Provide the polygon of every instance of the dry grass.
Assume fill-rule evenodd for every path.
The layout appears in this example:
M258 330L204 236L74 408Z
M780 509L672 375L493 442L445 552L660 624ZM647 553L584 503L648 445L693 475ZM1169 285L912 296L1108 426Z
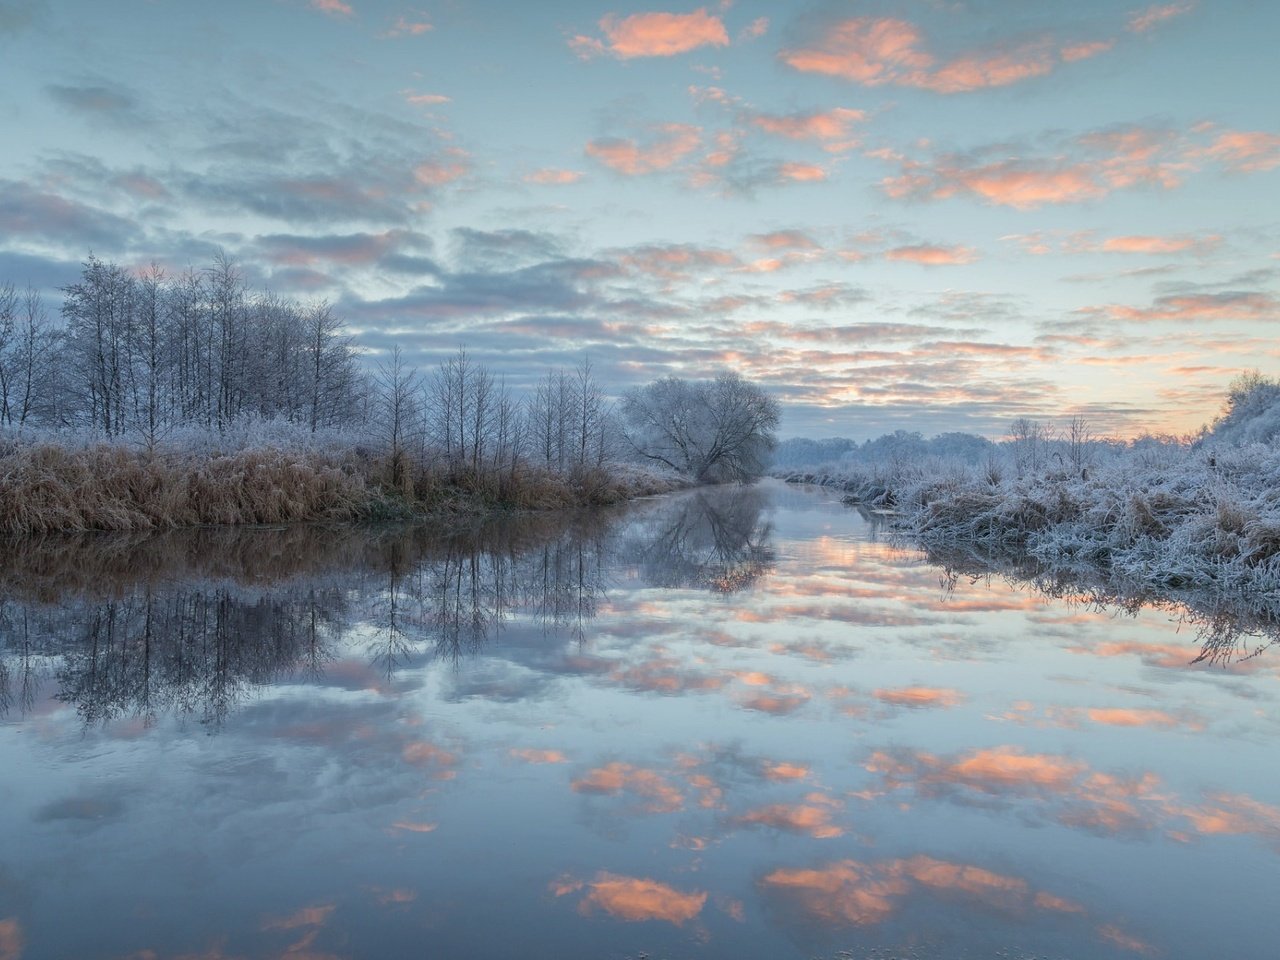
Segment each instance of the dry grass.
M339 450L240 449L223 453L151 451L120 445L99 444L80 447L43 444L14 444L0 450L0 536L9 538L59 532L107 531L130 532L207 525L237 525L403 518L422 514L483 513L495 510L547 510L613 503L677 488L677 480L634 469L582 471L563 476L522 464L514 470L468 470L436 462L391 464L388 459Z

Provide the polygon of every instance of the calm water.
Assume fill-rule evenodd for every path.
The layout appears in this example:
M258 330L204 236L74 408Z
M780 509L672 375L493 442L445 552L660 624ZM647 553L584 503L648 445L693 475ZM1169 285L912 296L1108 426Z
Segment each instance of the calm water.
M1220 958L1275 956L1280 930L1279 650L1228 663L1196 663L1197 633L1166 610L1117 615L990 581L943 585L940 569L879 539L865 520L824 492L765 486L687 494L603 514L460 532L323 530L200 531L146 541L102 539L7 549L0 562L0 960L453 957Z

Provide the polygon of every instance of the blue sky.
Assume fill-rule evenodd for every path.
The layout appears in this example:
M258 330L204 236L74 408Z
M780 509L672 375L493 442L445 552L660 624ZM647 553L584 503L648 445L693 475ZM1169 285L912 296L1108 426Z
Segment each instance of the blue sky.
M912 2L643 4L264 0L208 4L137 0L91 3L0 0L0 125L0 278L57 292L89 250L129 265L201 266L220 248L238 257L250 282L294 297L332 299L373 354L397 341L424 366L463 345L520 385L548 366L589 356L612 388L729 365L766 384L785 404L784 434L870 436L895 428L1001 433L1010 417L1089 417L1101 432L1188 431L1215 415L1225 383L1243 368L1278 374L1280 124L1273 100L1280 76L1270 47L1280 32L1280 5L1227 0L1161 3Z

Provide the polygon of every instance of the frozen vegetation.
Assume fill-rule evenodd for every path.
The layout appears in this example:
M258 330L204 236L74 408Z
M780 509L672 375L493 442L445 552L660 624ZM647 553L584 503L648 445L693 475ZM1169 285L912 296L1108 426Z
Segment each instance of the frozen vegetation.
M392 518L409 514L604 504L700 482L755 479L772 451L778 408L761 390L731 373L695 383L668 377L613 404L585 359L575 369L549 369L516 391L462 350L429 371L415 369L396 348L376 357L361 349L326 302L304 304L248 289L235 263L221 256L209 267L172 276L155 267L138 275L91 255L54 317L37 292L0 284L0 537L64 530L139 530L191 525Z
M1233 383L1222 416L1193 439L1145 437L1128 442L1095 439L1080 419L1058 431L1026 420L1015 422L1010 436L999 443L950 435L927 441L917 435L900 433L861 445L850 444L832 461L802 466L785 458L799 456L805 445L789 442L778 449L785 461L773 471L787 480L831 485L956 571L971 574L995 572L1030 580L1059 595L1075 593L1111 602L1121 598L1193 598L1206 617L1229 611L1251 617L1259 627L1280 622L1280 383L1249 374Z

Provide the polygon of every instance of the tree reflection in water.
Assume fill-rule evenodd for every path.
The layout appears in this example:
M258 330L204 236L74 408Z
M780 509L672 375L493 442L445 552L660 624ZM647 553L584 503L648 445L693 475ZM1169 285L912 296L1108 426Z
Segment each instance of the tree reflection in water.
M47 679L56 681L56 698L73 703L86 725L134 716L148 723L169 712L216 727L257 687L291 677L317 681L347 636L360 637L371 662L389 682L397 671L420 657L458 658L482 650L515 615L541 625L549 633L582 641L605 596L608 572L616 559L639 568L642 578L658 586L695 586L721 591L739 590L758 580L774 563L770 525L762 520L764 495L751 488L735 487L692 493L622 509L511 517L444 530L426 525L380 528L305 526L282 528L208 528L141 536L75 536L10 543L0 563L0 713L32 711Z
M703 588L729 594L752 586L776 565L776 553L772 545L772 526L763 515L768 495L753 487L728 486L701 489L680 498L674 498L649 517L625 548L625 559L635 565L643 579L650 585L674 588Z

